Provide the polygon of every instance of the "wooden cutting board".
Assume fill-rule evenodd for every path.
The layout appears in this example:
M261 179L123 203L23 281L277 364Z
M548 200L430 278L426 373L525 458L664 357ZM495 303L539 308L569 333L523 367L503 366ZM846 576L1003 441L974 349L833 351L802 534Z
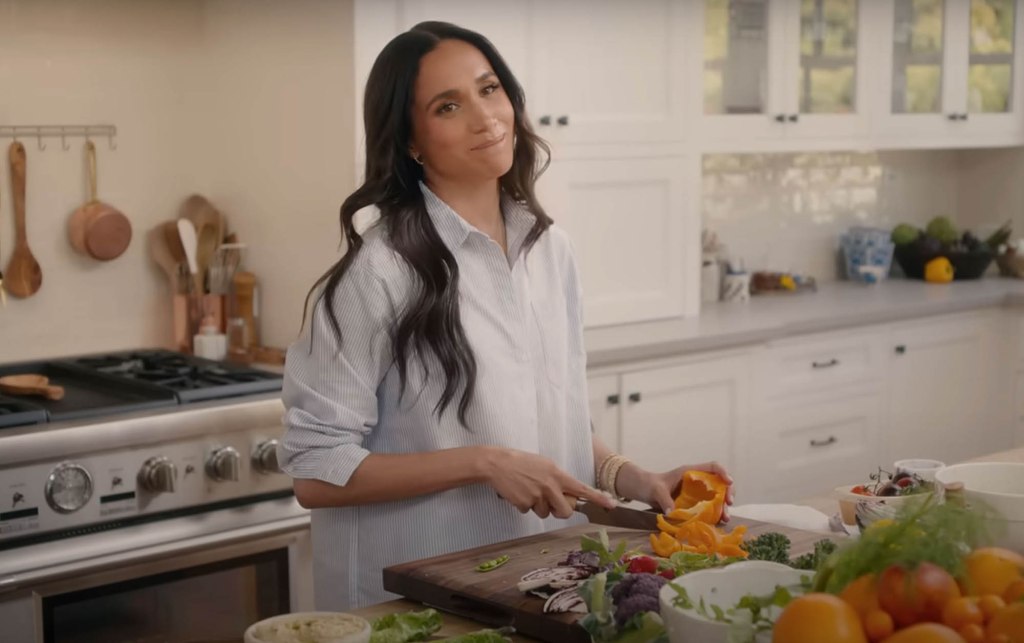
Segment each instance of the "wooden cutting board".
M543 614L544 599L521 593L516 587L523 575L537 568L555 566L572 550L579 549L581 536L596 537L600 529L605 529L613 546L626 539L629 548L650 552L649 532L588 524L584 524L529 537L388 567L383 572L384 589L414 600L492 626L514 626L518 634L553 643L590 643L589 635L576 623L581 614ZM813 551L813 543L829 536L750 520L734 523L748 525L748 537L771 531L783 533L791 539L791 557ZM478 564L509 554L510 562L485 574L474 570Z

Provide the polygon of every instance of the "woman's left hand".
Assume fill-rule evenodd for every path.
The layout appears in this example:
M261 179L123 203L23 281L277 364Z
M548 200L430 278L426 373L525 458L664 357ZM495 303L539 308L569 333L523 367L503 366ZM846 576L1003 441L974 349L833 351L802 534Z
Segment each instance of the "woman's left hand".
M723 511L722 522L728 522L728 505L733 504L733 479L718 462L708 462L690 465L684 465L668 472L658 473L647 471L631 462L622 467L618 475L616 485L618 493L628 498L648 503L653 507L667 513L673 508L674 498L679 493L683 472L690 470L698 470L714 473L721 477L729 486L726 497L726 506Z

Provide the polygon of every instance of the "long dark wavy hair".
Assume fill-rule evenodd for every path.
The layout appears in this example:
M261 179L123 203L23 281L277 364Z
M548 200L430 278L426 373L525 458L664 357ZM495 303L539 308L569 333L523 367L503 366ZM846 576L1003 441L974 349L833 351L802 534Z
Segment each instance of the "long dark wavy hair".
M444 388L434 409L439 417L461 389L457 418L466 427L466 413L474 394L477 366L461 321L459 299L459 266L431 223L418 182L424 179L423 169L409 154L412 132L411 113L420 60L443 40L456 39L472 45L486 57L514 107L514 153L512 168L498 180L503 194L526 205L537 218L523 245L527 251L552 223L535 196L534 183L550 162L550 149L533 130L526 115L524 91L495 47L482 35L446 22L422 22L391 40L379 54L368 77L364 100L366 155L365 180L343 203L339 212L343 244L347 243L347 253L317 280L306 297L305 312L314 296L314 306L325 300L330 323L339 343L343 338L332 302L338 285L361 250L363 239L354 226L354 214L368 206L377 206L388 242L410 267L418 283L390 331L392 351L403 392L407 382L408 360L414 355L420 356L430 377L427 356L432 354L444 375Z

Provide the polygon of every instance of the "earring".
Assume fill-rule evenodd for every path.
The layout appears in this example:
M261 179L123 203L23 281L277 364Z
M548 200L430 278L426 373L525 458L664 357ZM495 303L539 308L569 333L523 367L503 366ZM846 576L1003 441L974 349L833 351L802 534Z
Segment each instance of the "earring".
M413 156L413 160L417 163L422 166L424 164L422 154L417 154L419 155Z

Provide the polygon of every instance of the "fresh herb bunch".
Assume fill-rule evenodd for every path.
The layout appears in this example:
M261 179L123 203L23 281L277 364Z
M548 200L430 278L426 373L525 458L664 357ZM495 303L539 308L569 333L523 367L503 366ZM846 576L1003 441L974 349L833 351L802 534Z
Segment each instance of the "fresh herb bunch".
M814 543L814 548L813 552L806 553L792 560L789 565L797 569L815 571L819 568L830 555L836 551L837 547L836 543L828 539L823 539Z
M685 610L692 610L707 619L729 624L728 641L753 641L757 633L770 630L780 611L792 601L794 596L806 593L811 583L810 577L802 577L801 584L789 587L777 585L772 593L765 595L748 594L743 596L736 605L725 609L715 604L706 604L702 596L695 604L684 588L674 585L672 586L677 595L673 600L673 604L678 608Z
M748 560L762 560L786 564L790 563L789 553L791 544L791 540L783 534L776 532L767 532L743 543L742 547L749 553Z
M933 495L918 503L912 503L900 508L892 522L877 522L865 529L857 540L846 544L826 559L819 569L815 583L815 591L825 591L836 594L854 580L867 573L879 573L891 565L900 564L912 568L925 561L938 565L957 578L961 573L966 552L990 541L991 535L987 526L994 515L991 509L973 501L970 509L953 502L940 503Z

